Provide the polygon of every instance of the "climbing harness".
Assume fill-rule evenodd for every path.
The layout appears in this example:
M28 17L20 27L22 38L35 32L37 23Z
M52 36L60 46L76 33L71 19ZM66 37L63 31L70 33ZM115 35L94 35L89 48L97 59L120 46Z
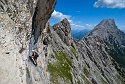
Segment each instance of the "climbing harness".
M34 59L33 56L29 56L29 58L33 63L36 67L37 65L37 64Z

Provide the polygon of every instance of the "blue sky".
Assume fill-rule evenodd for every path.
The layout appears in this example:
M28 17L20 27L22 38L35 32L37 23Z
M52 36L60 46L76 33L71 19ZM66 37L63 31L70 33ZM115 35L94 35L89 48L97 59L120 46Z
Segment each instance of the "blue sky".
M95 25L96 25L101 21L104 19L109 19L107 18L111 19L110 18L115 20L116 24L117 25L119 29L124 30L125 30L125 0L57 0L57 5L56 3L55 9L52 15L50 20L50 24L52 25L60 21L64 18L67 18L71 24L72 29L82 30L83 29L93 29Z

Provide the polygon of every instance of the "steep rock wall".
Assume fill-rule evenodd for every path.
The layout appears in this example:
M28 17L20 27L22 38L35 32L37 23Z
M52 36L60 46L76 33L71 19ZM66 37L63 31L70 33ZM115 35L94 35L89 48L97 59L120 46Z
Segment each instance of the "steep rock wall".
M32 47L30 49L30 43L34 45L34 38L31 38L32 32L33 31L35 30L35 34L34 35L37 39L40 34L40 32L36 30L39 28L34 29L36 28L32 27L32 23L42 21L38 24L41 25L41 24L44 26L40 27L39 27L42 33L42 28L43 30L46 24L46 23L51 15L52 12L54 8L54 6L56 2L55 0L1 0L0 3L0 46L0 54L1 52L0 61L0 75L1 73L0 80L0 84L28 84L45 84L45 83L47 80L46 75L44 54L40 52L41 53L39 58L38 61L39 64L38 67L35 67L29 59L28 57L30 54L30 50ZM42 41L39 40L39 43L37 43L36 47L39 49L42 49ZM44 17L45 21L39 19L42 18ZM33 21L35 16L37 16L37 20L35 17L35 21ZM33 42L30 41L33 39ZM39 35L36 34L39 33ZM36 12L37 10L37 14Z
M36 7L33 18L33 22L32 27L33 25L32 30L32 34L34 35L35 43L37 42L38 38L41 34L42 31L45 27L48 20L51 16L51 14L54 10L54 5L55 7L56 1L54 0L39 0Z

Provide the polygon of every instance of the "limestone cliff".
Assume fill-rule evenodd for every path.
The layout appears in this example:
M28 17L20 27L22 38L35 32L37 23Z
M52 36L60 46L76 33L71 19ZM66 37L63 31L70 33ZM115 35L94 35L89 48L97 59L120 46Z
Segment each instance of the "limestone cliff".
M45 63L45 59L44 55L42 56L43 52L42 54L41 51L37 51L41 54L38 60L39 63L37 68L32 63L28 58L28 57L31 53L30 49L34 49L34 43L35 45L35 49L39 50L38 45L41 49L42 45L35 44L35 43L40 35L46 24L46 23L51 15L52 11L53 12L56 1L57 0L0 0L0 44L0 54L1 52L0 61L0 75L1 73L0 80L0 84L44 84L47 82L46 69L45 70L46 66L43 64ZM34 37L36 38L32 38L32 36ZM37 25L38 27L35 26Z
M124 73L115 60L110 56L112 55L108 53L110 49L116 51L115 46L111 47L117 42L121 49L124 45L124 37L119 30L118 34L113 33L118 31L111 31L111 28L115 28L117 30L115 23L111 20L105 20L100 23L96 28L80 41L78 42L72 38L71 32L71 28L70 24L67 19L65 19L51 27L49 24L49 19L56 3L56 0L1 0L0 3L0 54L1 52L0 61L0 84L57 84L124 84L125 82L124 77ZM38 61L38 65L36 67L28 57L32 55L31 50L33 49L39 53ZM112 35L115 40L114 42L110 42L109 34L113 34ZM108 29L108 33L103 33L101 32L104 27L106 32ZM42 49L46 46L47 48L46 50ZM118 39L116 36L119 34ZM110 26L105 26L108 24ZM108 51L105 49L109 49Z

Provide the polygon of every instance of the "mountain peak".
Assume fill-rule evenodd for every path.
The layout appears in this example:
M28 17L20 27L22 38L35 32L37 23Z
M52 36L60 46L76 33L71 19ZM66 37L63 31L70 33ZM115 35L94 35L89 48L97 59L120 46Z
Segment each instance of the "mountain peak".
M116 26L114 19L105 19L101 21L97 26L102 26L106 27L106 28L110 26L110 27L113 26L113 27Z
M65 17L63 20L53 26L54 31L56 31L56 32L62 40L66 45L71 45L71 41L70 43L72 37L71 36L71 27L69 22Z
M118 29L115 23L114 19L105 19L103 20L96 26L95 27L88 35L100 35L98 34L103 35L107 35L107 33L116 32L118 31Z
M61 22L70 22L66 19L68 18L64 18Z

